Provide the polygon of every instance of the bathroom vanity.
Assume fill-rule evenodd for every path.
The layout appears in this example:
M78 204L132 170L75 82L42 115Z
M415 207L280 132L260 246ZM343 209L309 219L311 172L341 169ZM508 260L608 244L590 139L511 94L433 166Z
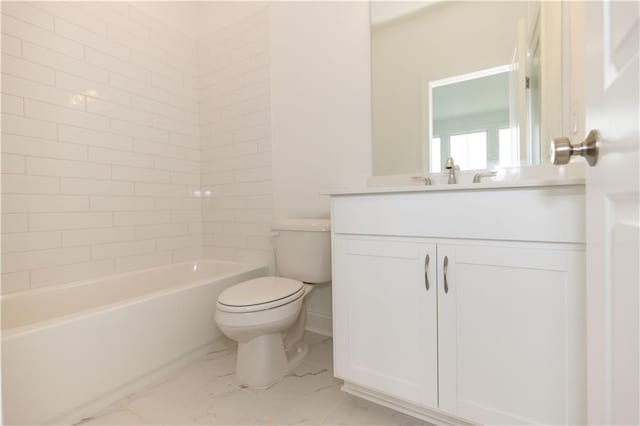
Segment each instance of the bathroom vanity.
M582 179L561 179L482 183L478 184L420 186L334 191L330 194L332 208L334 375L344 381L344 391L437 424L577 424L586 422L585 381L585 238L584 187Z

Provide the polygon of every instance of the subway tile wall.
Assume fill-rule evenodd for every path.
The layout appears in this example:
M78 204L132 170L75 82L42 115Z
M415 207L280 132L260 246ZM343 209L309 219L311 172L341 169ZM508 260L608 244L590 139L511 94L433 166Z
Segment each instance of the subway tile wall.
M202 182L204 194L212 194L203 198L204 251L207 257L231 260L266 263L273 269L274 260L273 243L270 229L273 213L270 108L269 11L266 5L243 19L201 37L198 44L198 69L200 130L202 153Z
M198 62L197 41L128 3L66 2L2 2L2 292L7 293L202 257L203 243L200 131L204 129L206 180L229 208L211 211L206 223L207 246L230 249L239 246L264 252L268 244L261 212L269 186L267 124L258 114L265 111L265 100L230 92L224 99L234 99L233 115L224 115L226 106L213 97L198 96L199 89L218 95L223 88L211 79L198 83L198 72L213 79L223 75L244 80L238 91L269 87L259 74L261 42L246 40L247 46L240 58L233 52L234 70L246 63L246 73L226 73L212 60ZM224 118L237 125L251 122L247 132L236 130L226 144L213 135L222 130L214 125ZM245 172L231 177L211 172L214 165L230 165L242 160ZM228 226L244 222L253 226L251 235L240 235ZM265 181L258 194L246 185L251 178ZM199 126L198 107L206 111L207 123ZM229 245L212 243L218 235ZM234 219L220 222L228 213ZM220 47L211 42L211 52Z

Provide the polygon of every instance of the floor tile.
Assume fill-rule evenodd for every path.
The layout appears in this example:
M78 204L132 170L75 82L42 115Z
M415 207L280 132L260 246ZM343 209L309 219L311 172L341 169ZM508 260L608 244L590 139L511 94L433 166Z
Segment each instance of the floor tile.
M333 377L332 348L332 339L309 332L304 337L309 346L309 352L301 364L288 375L267 389L259 390L239 386L235 379L236 346L231 340L221 349L213 350L173 375L157 383L146 387L80 423L82 426L95 425L319 425L414 425L426 423L389 409L352 396L341 391L342 382Z

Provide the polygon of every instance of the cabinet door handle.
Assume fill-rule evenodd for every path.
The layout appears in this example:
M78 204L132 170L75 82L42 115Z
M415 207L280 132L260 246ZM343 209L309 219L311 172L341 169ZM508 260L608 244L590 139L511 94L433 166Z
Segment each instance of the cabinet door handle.
M424 273L425 285L427 291L429 290L430 286L428 276L428 270L430 258L429 254L426 254L425 261L424 269L425 269Z
M447 294L449 290L448 280L447 276L448 270L448 257L446 256L445 255L443 264L444 280L444 288L445 294Z

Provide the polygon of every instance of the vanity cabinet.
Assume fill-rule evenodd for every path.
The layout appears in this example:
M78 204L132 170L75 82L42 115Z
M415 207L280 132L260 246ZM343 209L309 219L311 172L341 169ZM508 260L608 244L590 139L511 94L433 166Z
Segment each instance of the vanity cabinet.
M584 234L569 222L583 220L578 216L568 216L549 226L551 233L545 233L534 208L527 216L492 225L501 239L469 238L469 223L456 232L452 224L438 225L448 217L437 210L430 214L427 207L433 194L411 194L411 209L400 194L395 194L395 204L382 208L386 194L334 196L332 205L333 225L333 282L334 374L346 382L343 390L435 423L530 424L578 424L586 421L585 377ZM562 241L549 241L556 225L567 227ZM581 187L569 192L564 194L573 194L571 201L580 207L584 200ZM527 240L514 221L529 222ZM504 230L504 226L519 230L518 238L510 240ZM378 215L385 209L394 214L378 221L365 217ZM452 193L453 203L464 203L462 194ZM413 223L411 216L416 210L426 213ZM450 238L437 233L449 228ZM476 232L492 233L491 226ZM484 213L470 208L469 212Z
M335 238L333 242L334 262L334 279L347 285L334 286L334 323L337 324L335 368L336 373L369 388L389 393L410 402L436 407L438 399L437 328L436 247L433 243L371 237L367 238Z
M583 251L572 249L553 249L540 246L502 242L491 244L437 244L439 272L438 301L439 409L484 424L575 424L583 420L584 378L584 302Z

